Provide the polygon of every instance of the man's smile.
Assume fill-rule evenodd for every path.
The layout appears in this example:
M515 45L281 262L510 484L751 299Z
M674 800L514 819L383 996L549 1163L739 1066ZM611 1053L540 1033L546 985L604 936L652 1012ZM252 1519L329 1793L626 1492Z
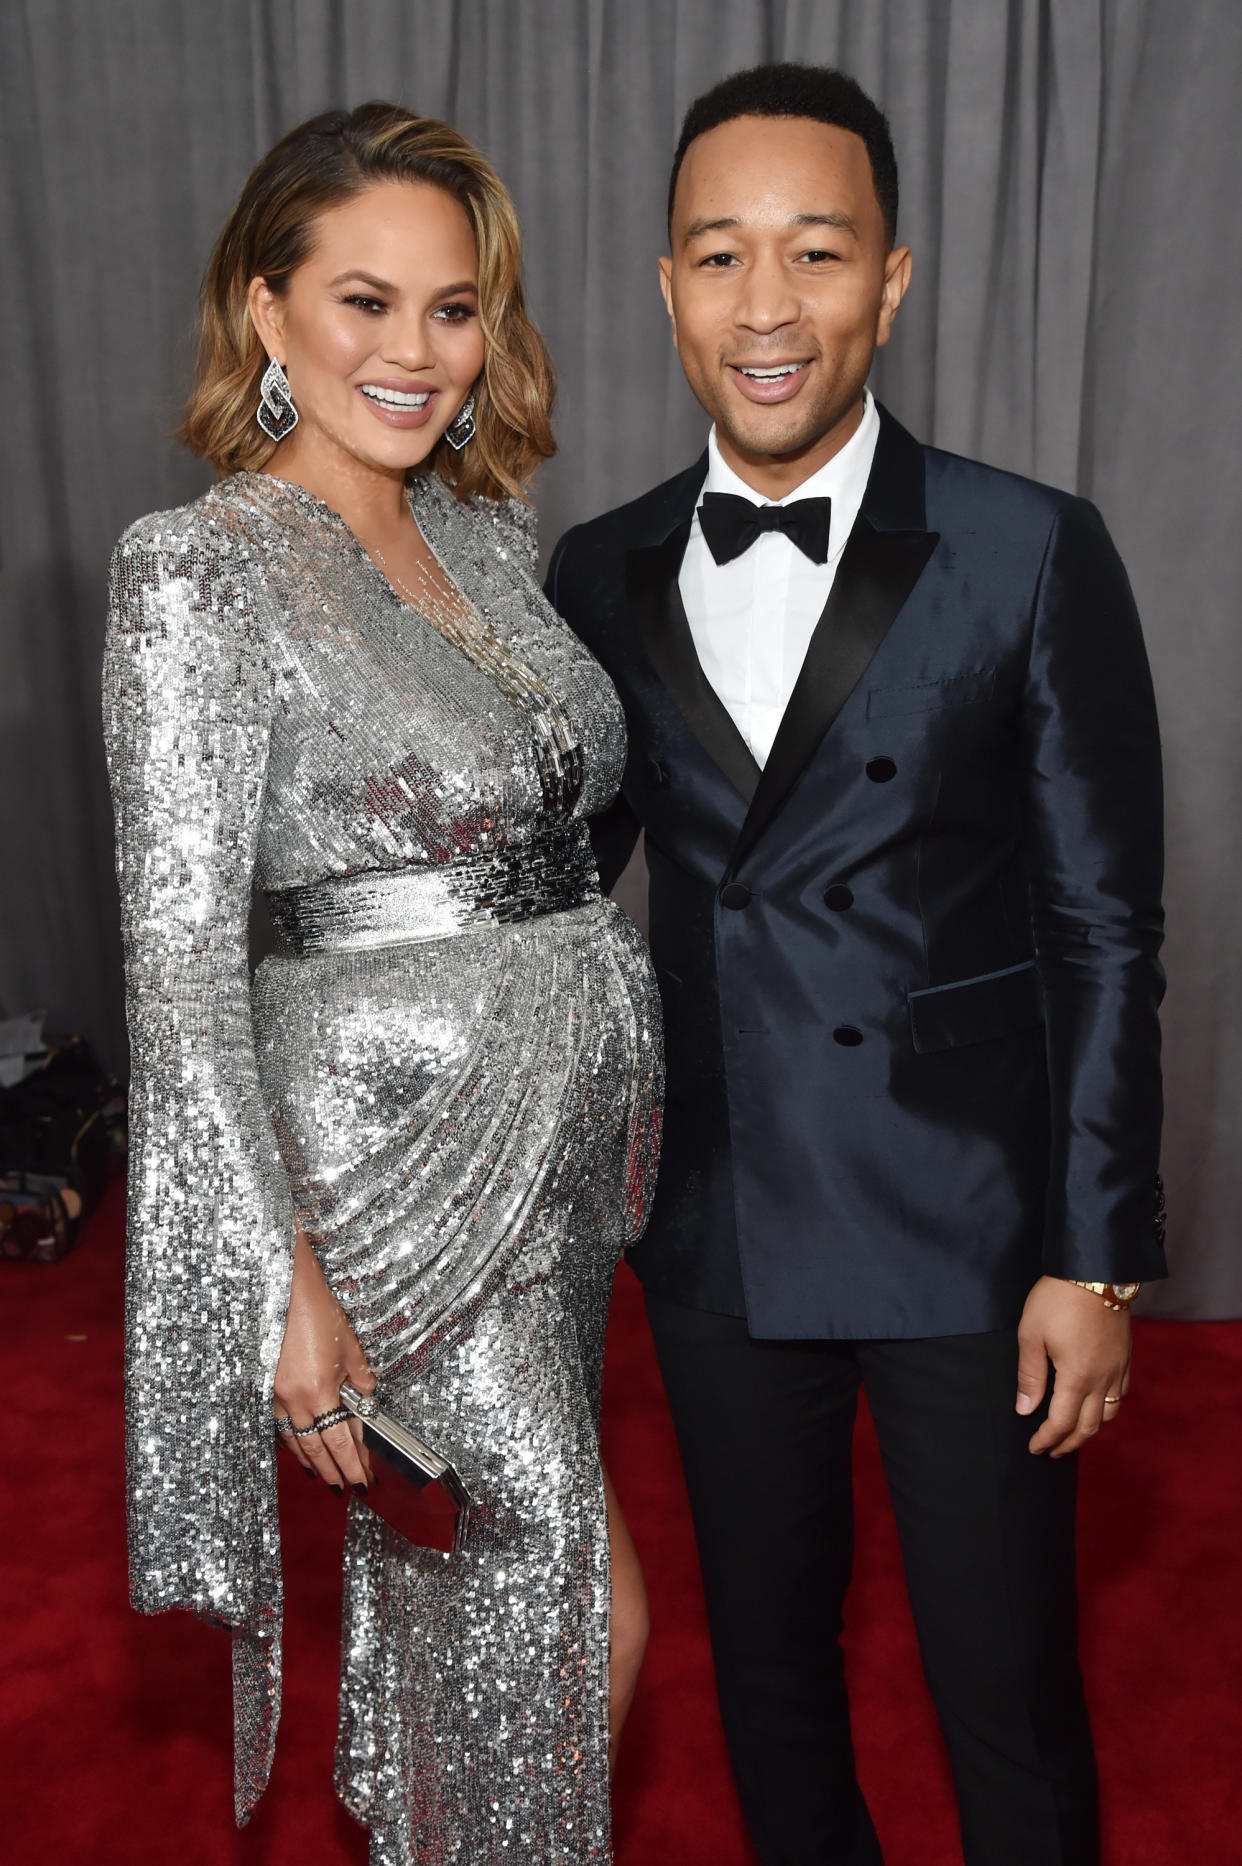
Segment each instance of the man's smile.
M777 363L732 363L727 366L743 395L752 402L764 404L777 403L790 399L801 387L811 366L810 359L798 359Z

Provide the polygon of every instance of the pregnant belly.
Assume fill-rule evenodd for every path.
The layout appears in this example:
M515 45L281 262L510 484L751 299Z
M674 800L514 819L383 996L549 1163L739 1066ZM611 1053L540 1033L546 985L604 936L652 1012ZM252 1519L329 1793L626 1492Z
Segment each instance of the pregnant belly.
M641 940L617 909L599 902L582 909L432 942L265 962L255 980L254 1021L259 1072L301 1222L315 1244L330 1280L372 1354L389 1364L425 1351L448 1316L463 1315L521 1251L525 1265L543 1249L550 1265L564 1237L584 1224L619 1246L634 1229L635 1197L645 1203L660 1083L658 1004Z

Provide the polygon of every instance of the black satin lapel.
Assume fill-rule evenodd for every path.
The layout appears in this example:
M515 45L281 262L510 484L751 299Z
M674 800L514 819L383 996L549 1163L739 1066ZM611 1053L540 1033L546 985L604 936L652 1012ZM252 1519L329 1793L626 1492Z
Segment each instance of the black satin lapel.
M785 799L866 670L915 585L938 541L938 534L923 531L879 532L860 514L846 545L829 595L754 794L729 865L729 873L735 873Z
M761 778L758 764L727 710L701 670L677 581L691 526L688 519L659 544L629 551L626 562L626 586L630 609L646 655L700 744L749 805Z

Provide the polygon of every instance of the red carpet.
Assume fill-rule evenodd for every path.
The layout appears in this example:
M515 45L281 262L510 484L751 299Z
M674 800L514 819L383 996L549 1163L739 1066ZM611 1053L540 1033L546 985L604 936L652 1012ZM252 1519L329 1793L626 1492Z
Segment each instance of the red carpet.
M364 1866L366 1836L335 1804L331 1788L341 1527L323 1493L291 1480L283 1497L290 1605L285 1709L273 1786L250 1829L231 1830L227 1640L180 1614L143 1619L126 1608L121 1485L121 1190L115 1186L77 1253L55 1268L0 1264L0 1330L9 1424L2 1482L8 1494L1 1562L7 1668L0 1714L0 1859L29 1866ZM1101 1753L1109 1866L1227 1866L1242 1859L1238 1697L1242 1666L1237 1410L1242 1324L1139 1324L1135 1386L1122 1423L1100 1436L1084 1458L1083 1558L1084 1654ZM718 1726L684 1496L633 1278L621 1273L614 1312L605 1406L606 1452L647 1570L655 1631L616 1786L618 1866L748 1866ZM860 1764L890 1866L957 1866L953 1805L915 1655L874 1444L864 1425L859 1456L859 1557L849 1634Z

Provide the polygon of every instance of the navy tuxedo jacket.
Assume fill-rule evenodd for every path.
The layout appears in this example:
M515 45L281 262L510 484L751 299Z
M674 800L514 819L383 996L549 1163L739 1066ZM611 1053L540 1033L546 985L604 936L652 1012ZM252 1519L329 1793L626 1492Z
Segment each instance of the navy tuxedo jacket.
M1097 512L1086 501L919 444L885 410L866 497L763 772L700 669L677 583L706 461L562 538L549 571L549 597L612 676L624 702L631 740L621 797L593 826L604 886L610 887L645 829L653 950L666 1016L667 1073L664 1155L651 1223L633 1261L649 1287L692 1306L746 1314L754 1336L876 1338L976 1332L1012 1324L1038 1275L1144 1281L1164 1274L1159 1194L1162 811L1159 739L1149 672L1127 577Z

